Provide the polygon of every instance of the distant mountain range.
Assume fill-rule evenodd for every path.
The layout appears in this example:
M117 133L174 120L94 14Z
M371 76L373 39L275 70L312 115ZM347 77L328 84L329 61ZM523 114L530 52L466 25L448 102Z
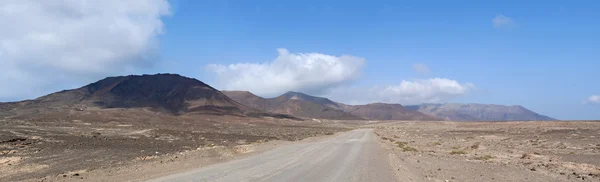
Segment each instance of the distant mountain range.
M556 120L556 119L536 113L521 106L510 106L487 104L467 104L449 103L447 104L427 104L407 106L407 108L446 120L457 121L497 121L540 120Z
M464 121L498 121L521 120L556 120L547 116L541 115L520 106L511 106L476 104L425 104L413 106L403 106L399 104L375 103L363 105L348 105L332 101L326 98L313 96L298 92L289 92L274 98L263 98L246 91L220 91L198 80L174 74L158 74L154 75L136 75L113 77L109 77L79 88L54 93L36 99L17 102L0 103L0 116L4 117L17 116L41 116L45 114L56 114L93 109L133 109L142 108L173 115L194 114L205 114L230 115L260 117L264 116L295 119L300 118L313 118L343 120L421 120L426 121L441 120Z
M346 120L366 119L373 120L414 120L433 121L437 120L458 121L499 121L556 120L547 116L541 115L527 109L521 106L509 106L485 104L427 104L407 106L405 107L399 104L375 103L363 105L348 105L332 101L326 98L312 96L297 92L288 92L278 97L272 98L263 98L251 93L247 91L223 91L223 93L241 104L267 112L286 114L299 117L310 118L335 119Z
M418 111L411 110L399 104L374 103L370 104L362 105L346 106L344 110L348 113L362 117L366 119L379 120L416 120L431 121L442 120L436 117L425 114Z
M223 93L241 104L259 109L266 112L278 113L307 118L335 119L342 120L361 120L365 119L380 120L441 120L438 118L431 116L412 110L405 108L399 104L390 104L378 103L363 105L348 105L332 101L326 98L312 96L298 92L288 92L278 97L266 99L255 95L247 91L223 91Z
M286 114L299 117L310 118L332 119L347 120L362 120L362 118L339 109L341 106L331 100L324 98L311 96L297 92L288 92L278 97L265 99L246 91L223 91L223 93L239 103L267 112Z

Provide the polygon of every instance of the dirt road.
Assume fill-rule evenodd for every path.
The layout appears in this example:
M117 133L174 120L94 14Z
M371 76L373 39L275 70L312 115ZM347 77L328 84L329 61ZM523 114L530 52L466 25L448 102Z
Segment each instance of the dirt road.
M368 129L362 129L344 133L321 140L297 143L280 147L264 153L243 159L200 168L190 171L160 178L151 181L228 181L234 182L243 181L379 181L383 182L390 181L396 181L394 172L390 167L387 154L377 141L374 132Z

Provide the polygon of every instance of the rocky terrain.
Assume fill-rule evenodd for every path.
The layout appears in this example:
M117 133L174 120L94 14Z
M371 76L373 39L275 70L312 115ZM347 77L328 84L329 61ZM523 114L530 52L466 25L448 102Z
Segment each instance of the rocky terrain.
M510 106L487 104L467 104L450 103L446 104L427 104L407 106L409 109L417 111L439 118L452 121L542 121L555 120L555 119L542 115L536 113L521 106Z
M68 178L87 178L85 173L100 170L123 167L137 162L187 151L203 150L218 147L232 148L239 146L255 145L273 140L295 141L309 137L323 135L330 135L336 132L348 130L343 127L314 122L272 118L259 118L235 116L203 115L169 116L144 110L123 112L118 110L103 110L90 112L84 115L72 115L43 120L0 119L0 177L0 181L13 181L28 180L37 181L45 179ZM218 157L225 154L216 152L204 155L204 157Z
M381 139L382 144L387 145L394 155L391 159L398 171L404 174L414 174L408 181L541 181L600 181L600 122L571 121L567 122L539 122L399 122L391 124L375 125L376 133Z

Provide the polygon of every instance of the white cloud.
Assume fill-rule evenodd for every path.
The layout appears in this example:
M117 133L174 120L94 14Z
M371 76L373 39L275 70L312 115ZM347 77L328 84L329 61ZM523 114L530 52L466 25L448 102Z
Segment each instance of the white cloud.
M422 74L427 75L431 73L431 71L426 65L422 64L413 64L412 67L415 72Z
M353 88L349 88L337 89L326 95L334 100L335 100L352 104L363 104L375 102L394 103L399 103L404 105L408 105L426 103L437 103L446 102L451 99L466 95L476 89L475 85L471 83L459 83L458 81L445 78L431 78L429 79L424 79L411 81L403 80L397 85L376 86L369 89Z
M516 24L512 19L506 16L502 15L497 15L492 19L492 23L494 28L511 28L515 26Z
M163 24L160 17L170 14L168 0L104 0L100 1L74 0L51 1L41 0L5 0L0 5L0 22L3 26L0 30L0 87L12 89L1 89L0 98L19 98L37 96L33 94L48 93L62 87L53 88L58 84L65 83L72 84L75 79L85 83L108 75L119 74L130 71L136 67L150 65L157 57L158 43L156 37L163 32Z
M600 95L593 95L589 97L588 98L584 103L591 103L600 104Z
M365 60L361 58L347 55L335 56L318 53L291 53L284 49L278 49L279 55L275 60L263 63L243 63L227 65L220 65L216 64L208 65L207 70L213 72L217 75L217 88L228 90L247 90L259 95L268 96L274 96L289 91L298 91L310 93L320 93L332 88L354 81L360 74L364 64Z
M226 65L211 64L207 66L207 70L217 76L217 88L225 90L245 90L250 91L258 95L270 97L277 96L288 91L298 91L325 97L349 104L363 104L375 102L410 104L431 103L444 102L456 97L463 96L476 89L472 83L459 83L458 81L445 78L435 78L414 80L410 81L404 80L396 85L389 85L366 87L347 84L356 81L362 70L365 59L351 56L335 56L316 53L291 53L284 49L278 49L279 55L275 60L263 63L242 63ZM416 71L426 73L430 72L426 66L416 64L412 66Z
M432 79L409 81L404 80L398 85L393 85L375 89L373 92L377 95L379 100L383 101L407 104L433 103L443 102L449 99L466 94L476 88L472 83L459 83L458 81L445 78L430 78Z

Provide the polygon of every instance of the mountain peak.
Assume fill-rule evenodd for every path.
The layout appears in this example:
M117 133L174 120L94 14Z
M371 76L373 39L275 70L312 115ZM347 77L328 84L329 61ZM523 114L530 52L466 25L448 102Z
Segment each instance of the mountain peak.
M186 77L176 74L155 74L153 75L146 74L142 75L133 75L112 77L108 77L104 79L98 81L85 86L83 88L88 88L90 92L94 93L100 91L104 89L113 89L120 85L122 86L130 84L130 86L139 86L142 88L128 88L132 91L138 91L144 89L149 89L153 91L160 90L165 90L176 89L184 87L193 87L197 86L202 87L206 87L210 89L215 89L208 85L196 79ZM146 94L150 92L144 92Z
M294 97L303 97L301 98L310 97L314 97L316 96L311 96L300 92L290 91L289 91L285 93L281 95L281 96L289 98Z
M281 97L290 98L294 97L298 98L311 100L316 99L324 99L329 100L329 99L321 97L314 96L310 95L300 92L293 91L289 91L279 96Z
M77 89L63 91L44 96L37 99L28 107L34 107L48 105L75 107L122 108L151 108L157 110L167 111L176 114L180 114L188 112L204 112L226 114L240 114L250 109L234 101L217 90L210 86L196 79L186 77L176 74L160 74L146 75L133 75L112 77L108 77Z
M342 110L342 107L337 103L332 101L327 98L314 96L306 94L299 92L291 91L289 91L278 97L279 99L298 100L306 101L316 103L325 106L340 110Z

